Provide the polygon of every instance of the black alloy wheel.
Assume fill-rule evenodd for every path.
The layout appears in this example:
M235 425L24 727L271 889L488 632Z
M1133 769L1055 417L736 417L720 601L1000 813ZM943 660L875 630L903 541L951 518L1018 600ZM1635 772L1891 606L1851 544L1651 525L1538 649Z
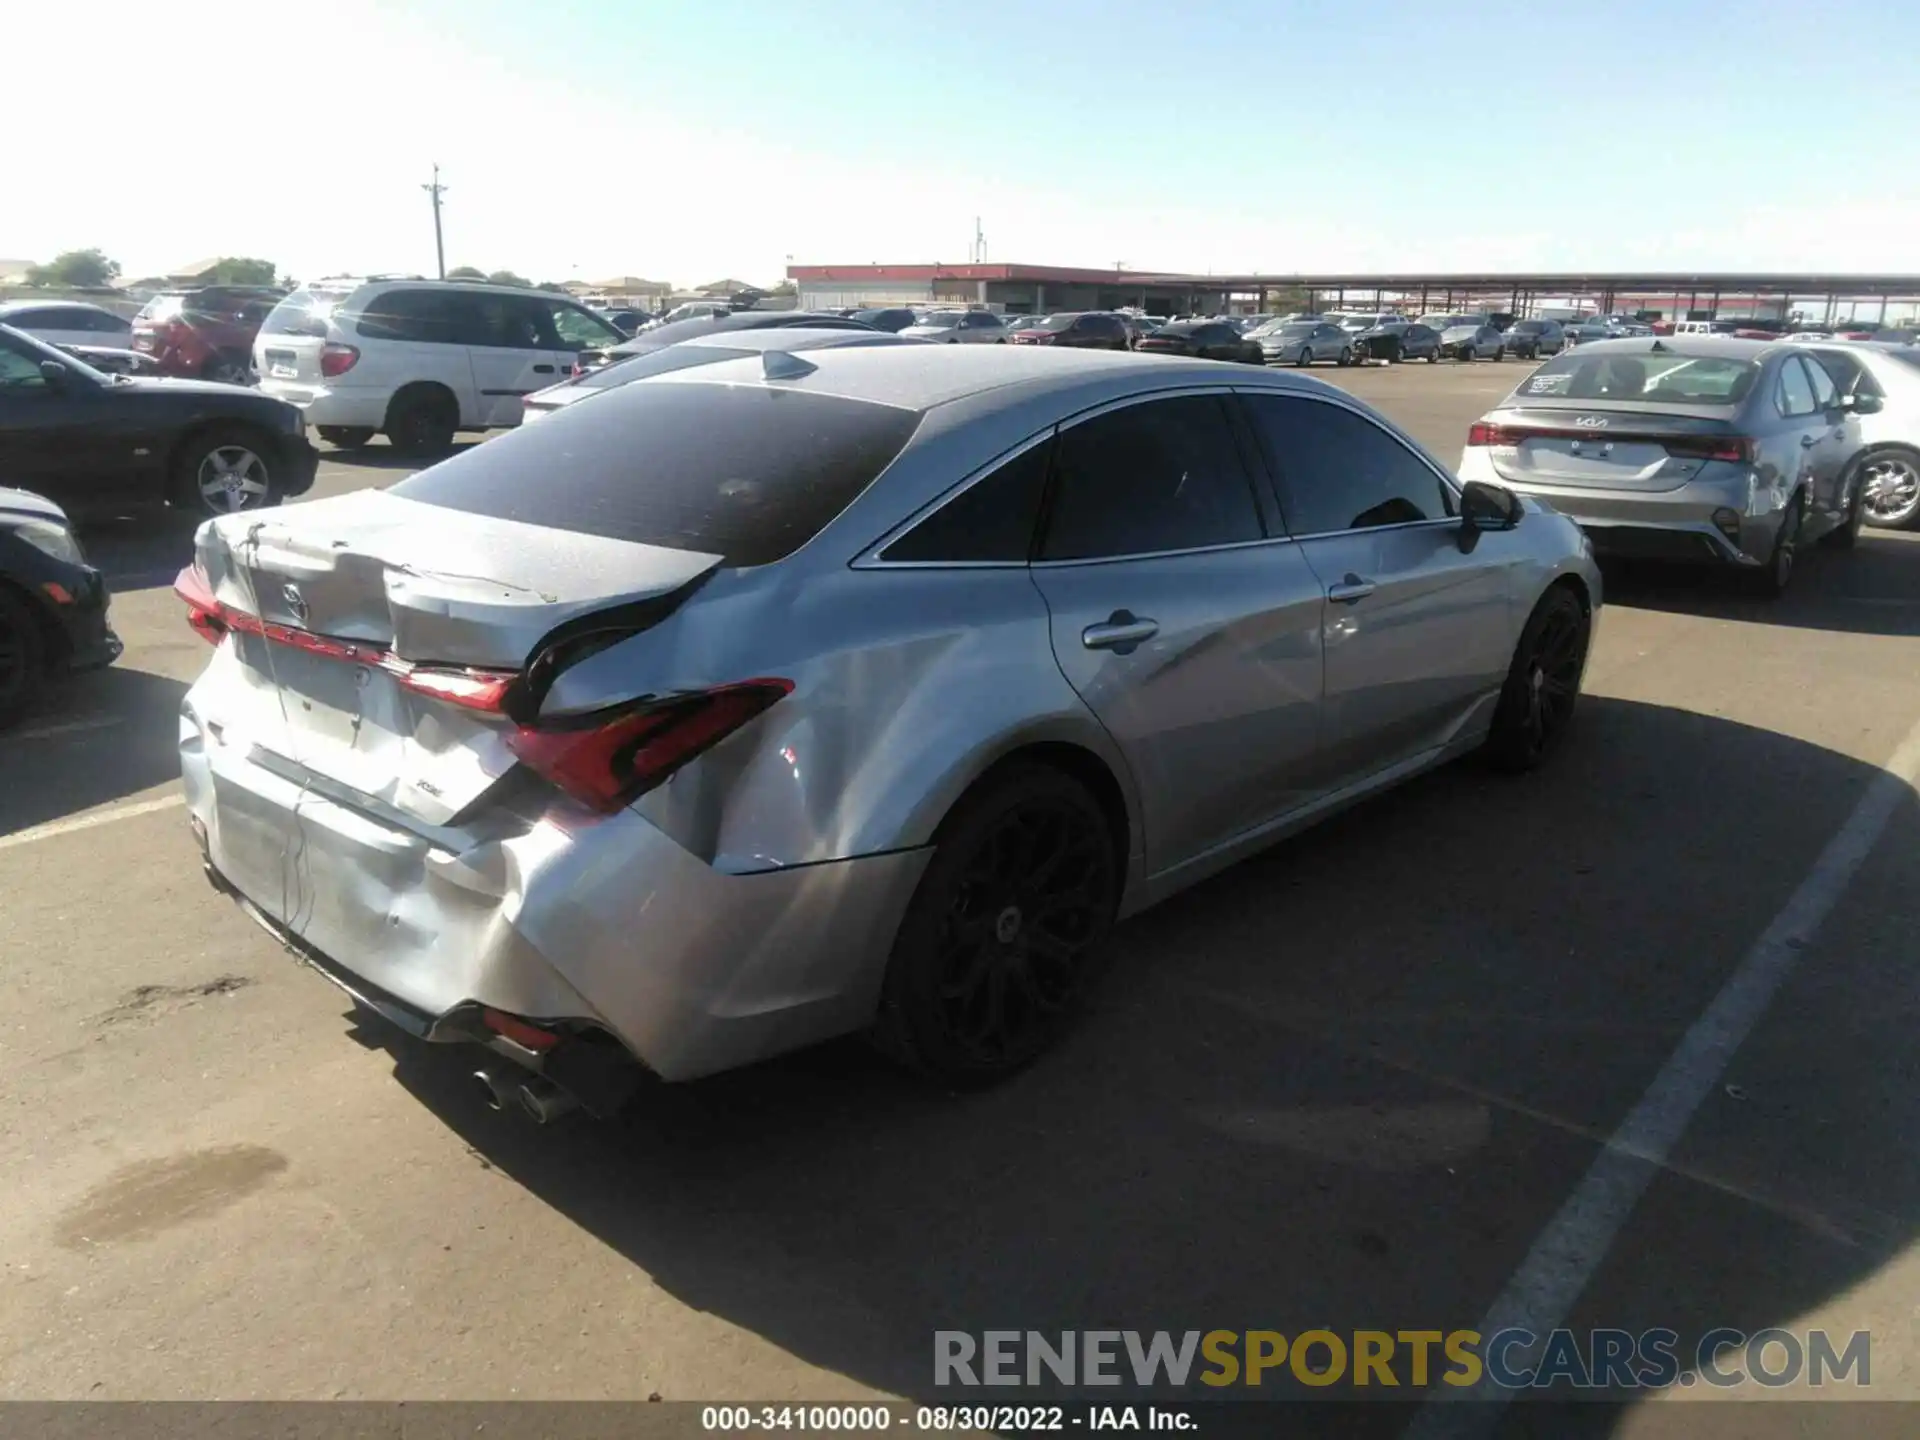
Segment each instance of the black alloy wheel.
M1565 586L1556 586L1543 597L1522 632L1489 734L1485 753L1496 768L1517 774L1538 767L1556 745L1572 719L1576 707L1591 631L1590 619L1580 599Z
M1112 923L1120 886L1119 862L1105 815L1085 787L1060 771L1023 765L972 798L947 826L896 937L874 1035L883 1050L939 1082L964 1089L991 1084L1020 1070L1048 1048L1079 1008L1095 974L1093 949Z

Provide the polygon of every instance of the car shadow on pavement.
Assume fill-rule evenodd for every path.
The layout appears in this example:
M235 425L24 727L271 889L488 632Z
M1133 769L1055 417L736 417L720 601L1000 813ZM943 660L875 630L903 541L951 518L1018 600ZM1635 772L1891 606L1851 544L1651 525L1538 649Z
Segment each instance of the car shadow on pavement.
M1611 560L1603 562L1607 604L1781 626L1873 635L1920 636L1920 535L1892 534L1867 530L1852 552L1831 551L1816 544L1798 558L1798 570L1787 593L1776 600L1759 599L1743 590L1744 575L1727 570Z
M1541 773L1515 780L1456 764L1291 840L1119 927L1099 1004L1061 1049L1020 1078L986 1094L936 1095L848 1041L690 1085L650 1088L617 1124L572 1117L545 1129L481 1105L468 1078L482 1054L421 1045L367 1018L361 1038L390 1050L398 1079L484 1159L603 1241L675 1296L856 1383L924 1401L1034 1400L1045 1392L936 1389L936 1330L1398 1330L1474 1328L1589 1164L1880 771L1821 747L1704 714L1590 695L1565 749ZM1725 1097L1711 1097L1641 1208L1662 1223L1631 1221L1595 1283L1626 1299L1585 1324L1667 1324L1690 1342L1709 1327L1784 1325L1870 1275L1909 1239L1920 1204L1920 1159L1884 1142L1920 1127L1920 1086L1885 1082L1910 1072L1915 993L1907 983L1871 1023L1834 997L1797 1006L1772 1069L1745 1082L1808 1114L1848 1115L1870 1099L1873 1122L1836 1124L1798 1148L1771 1144L1767 1169L1716 1149ZM1228 1398L1313 1398L1284 1378ZM1860 945L1898 948L1897 928Z
M119 515L95 513L81 521L81 537L88 561L106 575L110 593L117 595L171 585L180 570L193 561L193 538L202 517L175 509L154 509Z
M323 445L319 447L321 464L358 468L419 470L464 452L483 442L479 439L458 441L442 454L407 454L394 449L382 440L377 439L363 447L345 449Z
M117 666L71 679L53 690L47 700L11 730L0 733L0 836L13 833L113 802L177 779L180 774L177 716L188 684L167 677Z

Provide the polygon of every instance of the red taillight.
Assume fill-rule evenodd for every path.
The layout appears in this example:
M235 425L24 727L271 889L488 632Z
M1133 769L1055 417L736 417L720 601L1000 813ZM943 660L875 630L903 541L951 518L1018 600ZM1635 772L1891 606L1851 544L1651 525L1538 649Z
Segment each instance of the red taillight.
M189 625L210 644L218 645L228 632L229 628L222 614L222 608L213 596L205 580L196 568L189 566L179 571L174 584L175 593L187 604Z
M1481 422L1476 422L1470 426L1467 442L1469 448L1514 446L1520 442L1520 432L1512 428Z
M336 638L271 622L219 601L197 567L186 567L176 578L174 590L187 605L189 625L211 644L217 645L231 633L249 634L323 658L380 669L409 690L481 713L501 713L509 690L520 677L517 672L414 664L378 646Z
M1741 437L1707 436L1703 437L1662 437L1662 442L1670 454L1684 457L1752 465L1757 459L1757 442L1751 438Z
M580 802L605 813L616 811L752 720L793 690L791 680L758 679L703 692L668 704L626 711L595 725L557 729L521 727L508 736L509 747L522 762Z
M334 343L327 343L322 348L319 358L320 369L323 376L329 378L337 377L352 369L361 355L355 347Z

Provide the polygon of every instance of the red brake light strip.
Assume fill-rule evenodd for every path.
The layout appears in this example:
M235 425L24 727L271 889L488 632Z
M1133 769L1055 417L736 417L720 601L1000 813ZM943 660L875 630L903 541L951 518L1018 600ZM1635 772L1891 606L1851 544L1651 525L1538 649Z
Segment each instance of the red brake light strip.
M281 645L325 658L379 669L391 675L406 688L482 713L501 713L508 688L520 677L514 672L458 667L419 666L395 656L385 649L273 623L217 600L201 572L192 566L180 571L173 588L188 607L189 624L204 638L216 645L230 633L252 634Z

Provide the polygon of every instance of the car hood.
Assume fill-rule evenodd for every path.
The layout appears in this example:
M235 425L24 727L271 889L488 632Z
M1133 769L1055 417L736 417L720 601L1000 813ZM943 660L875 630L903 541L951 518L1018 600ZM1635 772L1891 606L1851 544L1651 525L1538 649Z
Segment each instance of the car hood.
M1480 327L1472 326L1457 326L1448 328L1442 332L1442 339L1453 340L1465 340L1474 338L1478 333Z
M898 333L908 335L930 335L952 333L957 331L960 327L956 326L916 324L906 327Z
M51 519L65 523L66 513L59 505L35 493L15 488L0 487L0 518L13 519Z
M189 394L216 397L248 396L261 401L271 401L275 399L249 387L208 381L181 378L148 376L144 377L123 377L114 387L123 393L184 395Z

